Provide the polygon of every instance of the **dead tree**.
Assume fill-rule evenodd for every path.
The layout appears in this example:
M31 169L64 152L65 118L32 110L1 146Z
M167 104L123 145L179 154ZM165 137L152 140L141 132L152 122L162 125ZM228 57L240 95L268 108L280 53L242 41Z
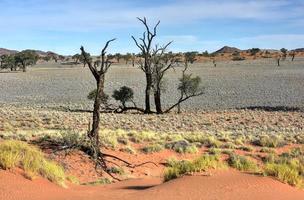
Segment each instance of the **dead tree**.
M154 27L152 31L147 23L147 22L146 18L140 19L142 18L138 18L139 21L142 22L145 27L146 31L143 33L143 37L138 39L137 41L133 35L132 38L134 41L136 45L140 50L143 58L143 63L141 60L139 63L141 68L145 74L146 78L145 99L145 113L151 113L150 99L152 86L153 86L152 73L151 65L152 63L152 44L154 39L157 34L157 28L160 23L160 20Z
M88 66L90 70L96 81L97 90L96 95L94 102L93 117L93 121L91 129L88 133L88 137L90 138L95 149L98 153L99 145L99 132L100 124L99 126L100 120L100 107L102 103L102 98L104 95L104 87L105 75L108 70L112 64L106 56L106 51L110 43L116 39L112 39L106 42L106 44L102 50L101 55L101 59L99 67L98 67L95 62L95 65L92 64L92 59L90 58L88 53L86 53L83 47L80 48L84 61Z
M276 57L277 64L278 68L280 65L281 55L280 55Z
M161 92L163 88L163 78L166 72L170 69L174 67L179 61L172 53L165 53L165 52L167 48L172 42L168 42L165 46L161 47L156 46L153 52L152 57L152 70L153 78L154 98L156 110L157 114L161 114L163 113L161 101Z
M217 66L216 61L215 59L212 59L213 66L216 67Z
M296 53L294 52L296 51L292 51L290 54L291 58L292 57L291 61L293 62L295 58Z

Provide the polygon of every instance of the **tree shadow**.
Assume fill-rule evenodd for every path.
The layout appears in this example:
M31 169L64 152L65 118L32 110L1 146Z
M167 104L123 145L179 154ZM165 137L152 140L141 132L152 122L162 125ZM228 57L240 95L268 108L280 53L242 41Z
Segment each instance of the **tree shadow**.
M158 185L149 185L145 186L130 186L124 187L121 189L134 190L145 190L156 186Z
M288 112L294 112L303 111L304 109L304 108L296 107L280 106L251 106L247 107L238 108L241 110L241 109L254 110L259 110L271 112L281 111Z

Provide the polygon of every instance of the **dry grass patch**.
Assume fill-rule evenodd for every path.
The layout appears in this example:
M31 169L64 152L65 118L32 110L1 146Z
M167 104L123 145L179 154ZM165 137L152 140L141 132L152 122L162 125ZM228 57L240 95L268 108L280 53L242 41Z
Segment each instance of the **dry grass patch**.
M33 178L38 175L40 175L45 178L62 186L64 186L65 177L65 173L63 168L56 163L48 160L44 157L43 153L35 147L31 146L26 143L18 141L10 140L9 141L5 141L0 144L0 167L5 170L10 169L17 167L24 169L26 174L28 178Z
M201 172L210 169L216 169L225 167L224 163L220 161L219 156L206 154L192 161L181 161L171 160L168 162L168 166L165 170L164 176L164 180L167 181L180 177L186 174L197 172Z
M258 167L256 163L250 160L246 157L244 156L240 156L235 154L231 154L228 160L228 164L232 167L237 169L241 171L252 172L257 172L259 171Z

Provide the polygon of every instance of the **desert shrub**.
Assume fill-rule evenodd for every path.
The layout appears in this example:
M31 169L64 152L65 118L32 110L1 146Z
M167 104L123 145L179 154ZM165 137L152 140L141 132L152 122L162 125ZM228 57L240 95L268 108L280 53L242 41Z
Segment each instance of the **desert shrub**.
M209 169L213 169L220 168L224 167L224 164L220 161L218 156L206 154L192 161L176 161L172 160L170 161L170 165L165 170L164 176L164 180L167 181L174 179L186 174L191 173L204 171Z
M97 93L97 89L95 89L90 92L89 93L87 96L87 99L90 100L94 101L96 97ZM107 104L109 97L108 95L104 93L102 97L101 95L101 100L103 104Z
M162 151L164 148L165 147L159 144L151 144L153 145L149 145L147 146L142 148L142 151L145 153L153 153Z
M100 135L100 142L102 146L107 147L112 149L116 149L118 145L117 137L114 136L116 135L112 135L108 134L110 135Z
M268 163L268 162L273 163L278 159L278 156L277 155L273 153L269 153L268 155L263 158L262 157L263 162Z
M235 145L244 145L245 141L245 138L241 136L237 136L239 137L235 138L235 142L234 140Z
M241 146L236 149L249 152L252 152L254 149L252 147L248 146Z
M192 154L193 153L197 153L198 151L197 147L194 145L189 145L183 148L173 149L178 153L188 153Z
M36 148L25 143L20 141L8 140L10 141L5 141L0 144L0 167L3 169L11 169L17 167L24 169L27 176L31 178L35 176L40 175L60 185L64 186L65 177L65 173L62 167L55 163L44 158L44 156L42 152Z
M125 152L131 154L136 154L136 150L132 147L130 146L126 146L122 148L121 147L120 151Z
M134 100L133 99L134 93L132 89L126 86L121 87L119 90L114 90L112 97L116 100L121 102L121 103L124 107L126 106L126 102Z
M76 132L70 131L63 131L65 132L60 132L61 137L63 144L63 145L68 146L71 148L76 148L80 146L85 143L85 138L80 134Z
M245 57L239 56L234 56L232 59L232 61L241 61L245 60Z
M227 142L225 143L231 142L231 133L229 132L219 132L217 135L218 140L222 142Z
M265 165L265 169L264 171L265 175L270 176L276 177L279 180L285 183L296 186L300 186L303 182L303 177L300 176L300 171L299 173L298 169L291 165L286 164L268 163Z
M223 143L221 146L221 148L228 149L235 149L238 147L236 145L230 142L226 142L228 143Z
M197 153L198 151L197 147L195 146L197 145L191 144L187 141L185 140L178 140L180 141L176 141L168 143L165 146L165 148L174 150L175 152L180 153Z
M215 147L208 149L208 152L213 155L217 155L221 154L222 150L218 148L213 148Z
M279 147L284 145L284 142L282 138L278 136L274 135L260 135L262 136L258 136L260 137L254 141L253 140L253 144L258 146L265 147L274 148Z
M222 150L221 153L224 154L228 155L229 156L233 156L231 155L235 154L235 152L231 150Z
M127 144L129 139L128 133L125 131L120 129L114 130L112 130L104 129L100 131L99 135L100 143L104 146L110 148L115 149L118 147L119 143L123 144Z
M136 143L145 142L150 142L159 141L160 137L156 132L148 131L144 131L140 132L133 132L129 134L129 136L131 141Z
M212 136L208 136L210 137L206 137L204 141L202 142L203 146L204 144L205 146L210 148L211 147L219 148L220 147L222 143L214 137Z
M232 167L237 169L241 171L253 172L257 172L258 168L258 167L255 162L252 161L243 156L235 155L236 154L232 155L231 155L228 160L228 164Z
M264 147L260 149L260 152L263 153L275 153L275 150L270 148Z

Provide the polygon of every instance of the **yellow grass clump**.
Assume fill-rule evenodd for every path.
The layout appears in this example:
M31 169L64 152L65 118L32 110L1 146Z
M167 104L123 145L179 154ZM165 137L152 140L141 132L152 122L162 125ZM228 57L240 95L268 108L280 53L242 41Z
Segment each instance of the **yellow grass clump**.
M32 178L38 175L44 177L53 182L62 186L65 186L64 181L65 183L65 173L63 168L56 163L52 161L47 160L44 156L42 152L38 149L24 142L12 140L8 140L0 143L0 168L5 170L14 168L19 167L23 169L26 173L27 177Z

